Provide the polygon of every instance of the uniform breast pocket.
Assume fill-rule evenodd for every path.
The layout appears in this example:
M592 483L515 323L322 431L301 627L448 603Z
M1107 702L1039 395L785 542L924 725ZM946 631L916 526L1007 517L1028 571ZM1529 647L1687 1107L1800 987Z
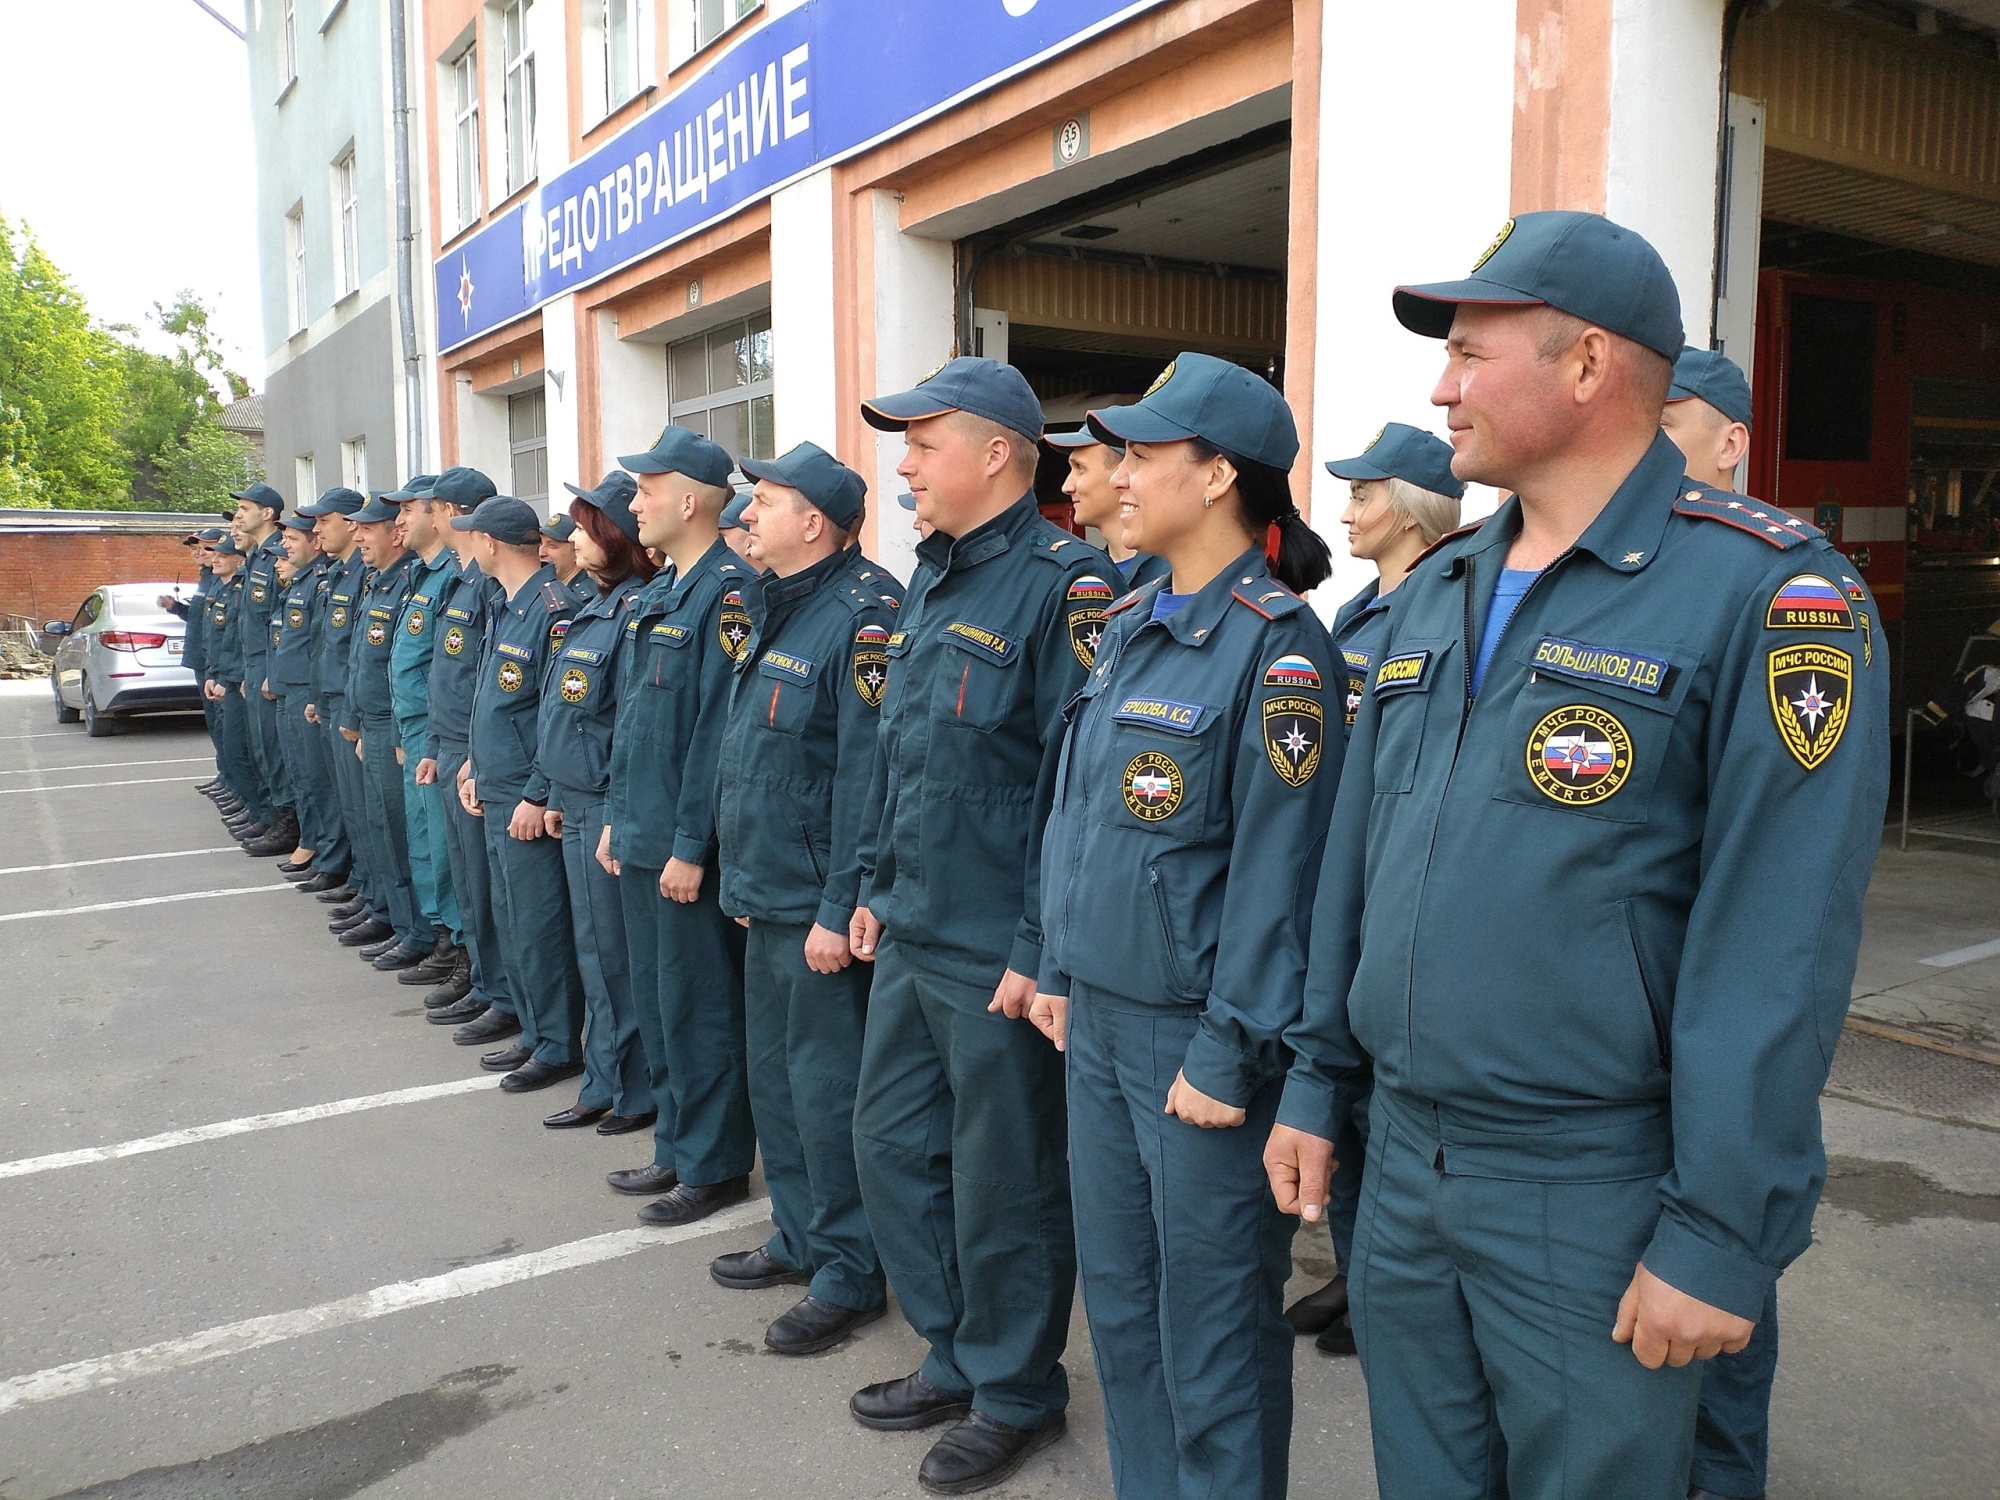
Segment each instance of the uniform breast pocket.
M801 734L811 718L820 670L819 664L793 655L774 651L765 655L758 663L757 675L751 687L757 707L756 722L769 731L795 736Z
M1647 822L1650 797L1672 748L1677 724L1696 679L1700 655L1672 647L1660 649L1597 646L1549 636L1519 650L1531 674L1512 707L1506 739L1509 753L1500 771L1497 799L1621 823Z
M684 655L695 634L693 626L660 620L644 632L647 654L642 680L648 687L660 689L679 689L688 658Z
M1463 692L1462 673L1455 662L1460 643L1448 638L1398 642L1394 649L1379 654L1367 689L1378 705L1379 721L1373 765L1375 792L1402 794L1412 791L1433 706L1441 703L1438 693Z
M1115 777L1115 786L1093 788L1093 799L1106 821L1125 828L1140 828L1180 842L1198 841L1208 833L1221 774L1217 768L1224 715L1215 706L1145 694L1117 693L1100 697L1093 711L1111 716L1105 733L1089 737L1108 751L1093 772L1094 778Z
M1012 718L1022 694L1031 690L1029 675L1020 670L1019 664L1025 643L1017 636L962 621L945 627L946 651L935 688L939 697L934 715L941 724L988 732L1002 727Z

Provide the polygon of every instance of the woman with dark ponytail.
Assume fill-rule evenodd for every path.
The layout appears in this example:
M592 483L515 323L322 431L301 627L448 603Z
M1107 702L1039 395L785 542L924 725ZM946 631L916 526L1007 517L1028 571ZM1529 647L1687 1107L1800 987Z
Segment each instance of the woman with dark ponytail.
M1091 429L1127 451L1114 476L1128 545L1166 559L1172 573L1107 609L1092 672L1071 706L1041 872L1043 962L1030 1018L1067 1057L1071 1176L1079 1270L1105 1406L1114 1483L1121 1497L1208 1494L1274 1499L1286 1493L1291 1413L1291 1336L1281 1312L1292 1227L1266 1193L1260 1158L1288 1065L1282 1034L1301 1009L1308 921L1342 757L1334 650L1320 620L1298 595L1329 576L1330 553L1294 508L1287 478L1300 448L1291 412L1267 381L1227 361L1183 353L1138 405L1090 414Z

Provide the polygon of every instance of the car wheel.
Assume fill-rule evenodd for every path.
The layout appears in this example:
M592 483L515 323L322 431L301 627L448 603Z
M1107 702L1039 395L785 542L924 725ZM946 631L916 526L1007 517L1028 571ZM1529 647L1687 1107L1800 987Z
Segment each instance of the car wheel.
M80 710L70 707L61 696L60 688L56 688L54 692L55 700L55 718L57 723L65 725L77 723L81 718Z
M118 722L110 716L98 711L87 687L83 696L82 717L86 727L87 736L95 738L112 736L119 732Z

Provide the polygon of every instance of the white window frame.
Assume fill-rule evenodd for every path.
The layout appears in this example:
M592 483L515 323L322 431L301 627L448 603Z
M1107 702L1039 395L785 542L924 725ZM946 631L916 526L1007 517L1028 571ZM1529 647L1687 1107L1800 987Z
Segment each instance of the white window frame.
M463 232L483 215L481 181L478 60L476 43L468 43L445 63L449 96L448 116L451 128L451 154L454 166L453 195L457 229Z
M758 448L774 449L774 433L757 431L756 406L774 400L775 350L771 335L771 312L767 309L731 320L665 346L668 369L669 421L705 434L710 431L708 414L717 409L741 405L748 408L750 442L745 446L752 457L774 457L774 452L757 452ZM676 349L698 344L703 348L703 382L706 387L712 378L714 342L719 339L752 339L763 336L772 373L744 384L697 394L675 390L672 358Z
M294 462L295 508L318 500L315 454L308 453L296 457Z
M341 441L342 482L347 487L366 494L368 483L368 470L366 440L365 435Z
M359 208L355 149L351 144L331 166L334 214L337 281L336 300L358 292L361 286L359 231Z
M299 78L298 20L298 0L281 0L280 41L281 62L283 66L284 88L288 90Z
M537 177L537 83L535 54L530 26L535 0L505 0L496 15L501 41L505 171L508 195L514 194Z
M294 336L305 331L308 325L308 287L304 203L296 203L285 215L285 239L288 334Z
M712 44L762 7L765 0L691 0L690 7L692 14L692 51L698 52ZM705 23L705 15L712 7L717 15L710 30Z
M507 399L507 423L509 450L509 485L517 497L541 510L549 498L547 401L545 390L533 390L510 395ZM516 431L517 402L529 397L540 397L541 403L540 433L524 435ZM524 456L540 452L540 462L544 472L542 489L531 493L520 493L527 487L520 484L520 467Z

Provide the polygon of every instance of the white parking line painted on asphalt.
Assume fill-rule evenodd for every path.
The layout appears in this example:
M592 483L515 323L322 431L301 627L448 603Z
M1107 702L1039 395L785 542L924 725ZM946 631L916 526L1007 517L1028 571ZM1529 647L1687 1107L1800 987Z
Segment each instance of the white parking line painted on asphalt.
M199 775L151 778L29 787L0 789L0 796L30 794L123 786L200 781L205 779ZM49 768L40 768L43 774L50 774ZM90 769L85 766L74 769Z
M264 894L292 890L290 885L262 885L249 887L225 888L163 896L141 898L13 913L0 914L0 923L54 917L103 912L205 899L251 894Z
M80 1360L0 1382L0 1413L73 1395L106 1388L137 1377L163 1373L399 1312L449 1301L566 1270L609 1261L643 1251L743 1227L765 1218L768 1201L759 1197L692 1224L662 1229L641 1228L617 1231L413 1281L397 1282L316 1306L221 1325L187 1336L113 1354Z
M104 770L179 764L212 762L213 757L180 757L122 762L103 763L89 762L68 766L43 766L18 769L0 770L0 775L34 775L53 774L71 770L96 772Z
M1938 968L1950 968L2000 955L2000 938L1918 960L1921 965Z
M0 868L0 876L27 874L124 863L228 853L240 853L241 845L122 856L47 864Z
M64 1168L123 1158L295 1124L306 1123L391 1106L498 1088L499 1078L490 1074L438 1084L419 1086L186 1128L110 1145L80 1149L0 1163L0 1180Z

